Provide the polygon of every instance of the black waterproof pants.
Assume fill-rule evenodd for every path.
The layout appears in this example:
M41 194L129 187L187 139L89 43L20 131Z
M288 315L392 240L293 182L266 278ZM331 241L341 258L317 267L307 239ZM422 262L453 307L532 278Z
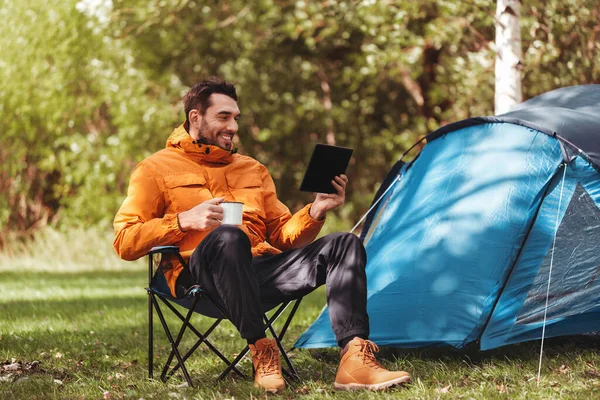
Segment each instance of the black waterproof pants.
M366 252L360 240L354 235L347 233L338 233L327 235L302 248L288 251L280 254L252 257L250 241L244 232L235 226L223 225L211 232L194 251L189 262L191 278L212 296L223 304L232 317L232 321L244 339L264 336L264 323L262 317L263 304L276 304L284 300L295 299L306 295L322 285L326 285L327 302L332 326L337 341L358 336L367 338L369 334L369 322L366 310Z

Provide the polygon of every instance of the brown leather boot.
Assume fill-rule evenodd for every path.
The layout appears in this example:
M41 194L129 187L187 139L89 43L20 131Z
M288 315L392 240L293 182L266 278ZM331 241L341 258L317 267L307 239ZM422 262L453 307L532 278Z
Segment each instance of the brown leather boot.
M334 385L335 389L340 390L359 390L363 389L372 390L382 390L392 386L408 382L411 378L409 373L402 371L389 371L379 364L374 356L374 352L378 352L379 348L373 342L356 337L346 345L341 354L341 359Z
M263 338L255 342L254 346L250 343L249 347L251 351L253 365L255 373L254 386L263 388L265 391L275 393L281 390L285 389L285 382L282 376L280 356L279 350L274 339Z

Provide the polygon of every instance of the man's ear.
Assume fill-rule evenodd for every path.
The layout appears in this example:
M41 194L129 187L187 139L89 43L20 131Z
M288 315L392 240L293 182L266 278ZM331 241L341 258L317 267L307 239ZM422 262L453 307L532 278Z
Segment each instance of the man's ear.
M190 123L195 125L201 123L202 119L202 115L199 110L195 109L192 109L188 114L188 120Z

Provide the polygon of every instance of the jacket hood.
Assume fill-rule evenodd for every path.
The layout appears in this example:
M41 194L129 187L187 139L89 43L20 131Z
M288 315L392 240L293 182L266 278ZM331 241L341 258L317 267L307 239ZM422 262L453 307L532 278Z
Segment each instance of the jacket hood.
M203 144L199 143L192 139L185 127L183 123L173 131L167 140L166 144L166 148L172 148L176 150L184 152L188 157L206 162L221 164L227 164L233 161L233 155L234 151L225 150L217 146Z

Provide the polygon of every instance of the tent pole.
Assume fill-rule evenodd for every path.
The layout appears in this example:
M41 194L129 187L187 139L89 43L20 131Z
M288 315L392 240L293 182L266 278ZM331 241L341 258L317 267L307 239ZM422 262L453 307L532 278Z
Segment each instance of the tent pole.
M360 219L350 231L350 233L353 233L354 231L377 205L385 195L396 183L401 181L401 179L402 175L398 175L398 176L389 186L385 191L377 200Z
M387 189L376 199L368 210L360 219L350 231L349 233L353 233L354 231L362 222L376 206L384 196L395 184L401 180L401 176L399 175L392 181ZM431 133L425 136L424 136L415 143L407 150L403 153L401 157L397 160L394 166L398 165L409 152L423 141L428 141L433 133ZM420 154L420 153L409 163L411 164L415 161ZM406 169L410 168L410 164ZM399 170L402 168L400 166Z
M498 293L499 293L494 302L485 323L484 323L476 342L480 344L481 337L486 330L491 320L492 316L501 296L505 289L509 279L512 274L514 269L518 263L524 246L521 246L513 264L507 274L503 284L501 288ZM536 221L544 199L548 193L550 189L552 181L559 172L561 167L564 163L559 165L555 173L554 172L549 180L544 192L528 230L522 243L526 243L530 235L534 225Z
M543 352L547 314L548 305L552 271L557 232L558 231L563 193L567 167L567 164L563 163L562 165L564 169L563 174L560 193L553 240L549 270L548 280L547 287L546 299L544 311L544 315L542 328L541 343L540 354L537 378L537 386L539 387L540 380L541 376L541 369L543 356Z

